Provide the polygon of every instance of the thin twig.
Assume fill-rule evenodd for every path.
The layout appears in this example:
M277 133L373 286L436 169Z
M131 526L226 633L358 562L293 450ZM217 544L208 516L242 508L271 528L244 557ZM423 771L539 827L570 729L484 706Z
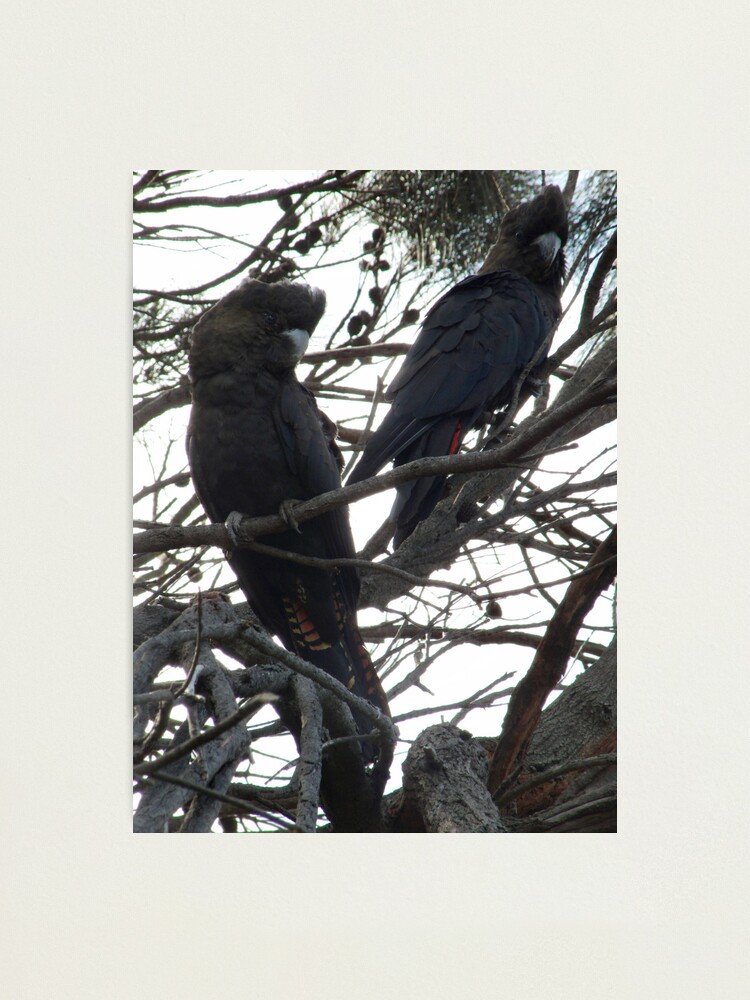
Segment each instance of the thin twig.
M256 541L242 545L243 550L248 549L283 560L324 569L336 569L342 567L351 567L368 571L372 570L399 578L415 586L430 587L439 587L451 590L469 597L478 605L483 605L483 599L479 598L473 588L448 581L419 577L389 565L356 558L340 558L326 559L298 554Z
M553 767L536 775L532 778L520 785L510 789L494 800L498 808L509 802L515 800L534 788L552 779L572 771L576 771L605 766L617 763L617 753L608 753L592 757L575 760Z
M207 728L194 737L182 743L175 749L164 753L154 761L146 762L134 768L134 774L139 775L152 774L173 763L199 747L209 742L240 723L264 704L274 697L270 695L265 694L252 696L234 713L212 727Z

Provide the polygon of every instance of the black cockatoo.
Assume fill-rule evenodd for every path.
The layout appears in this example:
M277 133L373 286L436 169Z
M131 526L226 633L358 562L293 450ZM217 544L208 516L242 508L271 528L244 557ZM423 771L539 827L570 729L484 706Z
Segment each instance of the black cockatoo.
M347 482L356 483L373 475L390 460L397 466L422 457L455 454L467 433L484 420L487 413L507 405L512 397L515 379L536 353L561 315L561 293L565 267L563 250L568 234L567 209L559 187L547 186L539 196L507 212L501 221L498 238L479 272L457 283L432 306L400 369L384 395L392 407L368 441ZM433 509L443 493L444 477L417 479L399 486L391 518L395 521L394 546L398 546Z
M294 371L325 308L325 294L304 284L281 281L272 285L248 278L206 312L193 329L189 360L193 400L187 438L188 456L196 493L212 522L224 522L232 512L256 516L278 513L286 501L307 499L340 486L341 454L334 440L336 427L318 408L313 396L298 380ZM358 630L356 616L359 582L356 570L346 566L331 572L238 548L227 557L250 604L264 626L302 658L319 667L387 713L388 704ZM291 553L328 559L356 556L346 509L339 508L281 533L257 540ZM372 724L354 714L360 732L371 732ZM364 755L373 758L372 746L365 744Z

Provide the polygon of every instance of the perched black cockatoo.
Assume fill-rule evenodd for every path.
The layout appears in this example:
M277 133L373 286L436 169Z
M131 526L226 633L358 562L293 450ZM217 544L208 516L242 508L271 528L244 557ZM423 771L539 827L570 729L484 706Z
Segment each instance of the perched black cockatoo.
M429 311L416 338L384 396L391 402L390 410L369 440L347 483L356 483L373 475L390 460L397 466L422 457L455 454L469 430L483 422L487 414L509 404L517 375L530 362L561 315L561 295L565 264L563 250L568 234L567 209L559 187L549 186L532 200L508 211L501 221L498 238L479 272L455 284ZM415 479L398 487L392 517L395 522L394 545L398 547L431 512L442 495L445 477Z
M325 308L325 294L304 284L281 281L272 285L248 278L205 313L193 329L189 359L193 401L187 437L188 456L196 493L212 522L224 522L232 512L256 516L278 513L288 501L308 499L340 486L341 454L335 442L335 426L318 408L313 395L298 380L294 371ZM250 604L264 626L302 658L319 667L387 713L388 704L358 630L356 618L359 578L355 568L343 567L329 572L245 549L235 549L227 557ZM298 555L330 559L355 557L347 510L340 508L258 541ZM372 724L354 714L360 732L371 732ZM372 758L372 747L367 743L363 753Z

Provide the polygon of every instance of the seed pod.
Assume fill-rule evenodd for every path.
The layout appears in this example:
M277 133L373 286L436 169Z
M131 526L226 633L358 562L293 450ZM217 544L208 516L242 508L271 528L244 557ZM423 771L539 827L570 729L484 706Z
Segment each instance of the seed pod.
M347 332L352 336L356 336L361 330L364 324L364 323L360 315L353 315L347 323Z

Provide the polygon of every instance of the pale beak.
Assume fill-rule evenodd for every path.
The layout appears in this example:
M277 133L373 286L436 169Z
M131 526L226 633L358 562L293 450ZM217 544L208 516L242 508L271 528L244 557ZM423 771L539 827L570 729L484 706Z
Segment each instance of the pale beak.
M294 346L295 355L299 360L305 353L309 344L310 336L309 332L300 328L297 328L285 331L285 335L291 340Z
M547 232L536 238L532 243L538 247L544 261L547 266L551 265L558 253L561 247L561 241L557 234L553 232Z

